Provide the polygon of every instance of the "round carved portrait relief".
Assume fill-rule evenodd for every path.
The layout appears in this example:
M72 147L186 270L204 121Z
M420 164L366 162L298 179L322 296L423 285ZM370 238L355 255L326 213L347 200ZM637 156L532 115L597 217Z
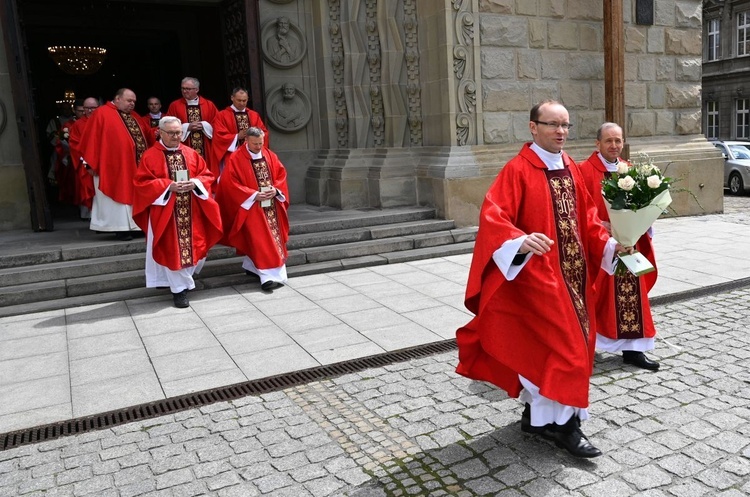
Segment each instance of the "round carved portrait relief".
M278 68L289 68L298 64L304 57L306 53L306 42L301 30L286 17L282 16L268 21L264 25L261 30L261 42L264 59L271 65Z
M293 83L285 83L271 89L266 95L266 99L268 112L267 117L269 122L272 127L282 132L291 133L303 129L307 124L311 117L311 106L309 98L302 90L297 88Z

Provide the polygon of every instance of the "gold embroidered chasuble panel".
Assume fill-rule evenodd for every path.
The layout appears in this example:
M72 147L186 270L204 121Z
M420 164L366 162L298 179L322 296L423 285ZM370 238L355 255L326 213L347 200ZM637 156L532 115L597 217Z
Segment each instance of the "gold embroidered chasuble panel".
M247 112L235 112L234 115L237 128L238 132L249 129L249 120ZM240 146L243 140L242 141L238 136L237 141L237 146Z
M118 111L123 121L135 144L135 154L136 165L139 164L142 155L147 148L147 142L137 121L131 114L120 111Z
M197 151L203 158L207 160L205 152L204 139L203 131L195 130L189 134L190 143L190 147ZM187 105L187 115L188 123L198 122L202 121L202 117L201 110L199 105Z
M617 334L617 339L626 339L643 338L644 334L642 308L640 285L640 279L629 271L625 271L624 274L616 274L614 278L615 302Z
M556 245L561 263L562 274L581 327L584 337L588 342L590 330L590 323L586 303L586 266L578 223L575 185L568 169L547 170L546 174L549 188L551 195L558 241Z
M173 215L176 223L180 262L182 268L193 266L192 237L191 206L192 206L191 199L192 192L175 193L176 197L174 211ZM170 176L176 182L176 171L184 170L188 170L183 153L178 150L174 151L166 150L164 152L166 161Z
M272 235L276 250L281 258L284 259L284 250L278 218L276 202L272 201L270 207L262 207L265 217ZM270 169L264 157L259 159L251 159L251 164L260 190L265 186L273 186L273 181Z

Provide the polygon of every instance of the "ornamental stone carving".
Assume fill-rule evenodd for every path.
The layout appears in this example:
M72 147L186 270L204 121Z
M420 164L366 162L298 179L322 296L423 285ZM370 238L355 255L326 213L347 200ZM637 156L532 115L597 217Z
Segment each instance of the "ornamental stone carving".
M266 95L267 108L269 109L268 118L270 125L274 128L285 133L292 133L303 129L308 123L311 117L311 105L309 97L300 89L291 83L285 83L271 89Z
M294 67L301 62L306 53L306 41L300 29L286 17L282 16L271 20L265 23L261 30L262 50L264 58L269 64L275 67L283 69Z

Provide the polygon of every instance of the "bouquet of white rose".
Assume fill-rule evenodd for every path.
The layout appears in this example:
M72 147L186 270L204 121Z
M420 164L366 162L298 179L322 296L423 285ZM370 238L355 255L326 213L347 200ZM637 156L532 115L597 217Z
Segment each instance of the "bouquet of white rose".
M671 203L670 187L674 179L664 176L647 154L639 154L636 161L632 163L619 162L617 171L602 180L602 189L612 229L612 234L623 246L634 246L637 241L649 228Z

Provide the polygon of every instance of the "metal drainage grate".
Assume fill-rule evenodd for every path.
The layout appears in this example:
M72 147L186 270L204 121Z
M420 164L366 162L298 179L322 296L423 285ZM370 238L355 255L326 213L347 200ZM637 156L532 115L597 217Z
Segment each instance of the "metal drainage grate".
M97 430L105 429L132 422L170 414L219 402L281 390L294 386L331 378L368 369L442 353L454 351L458 348L454 339L404 349L373 356L308 369L184 395L103 413L6 433L0 435L0 451L6 450L21 446Z

